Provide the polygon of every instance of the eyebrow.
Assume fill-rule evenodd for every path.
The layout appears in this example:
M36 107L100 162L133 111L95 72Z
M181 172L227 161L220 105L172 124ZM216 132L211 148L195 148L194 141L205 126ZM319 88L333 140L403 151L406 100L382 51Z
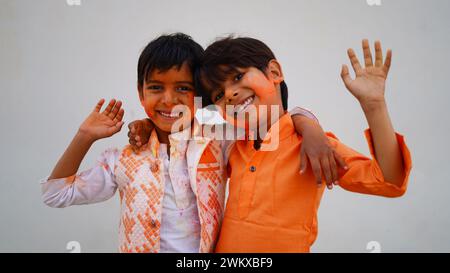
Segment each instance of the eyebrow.
M174 83L179 84L188 84L194 86L194 83L190 81L177 81ZM154 80L150 80L145 82L148 84L149 83L156 83L163 84L163 82L162 81Z

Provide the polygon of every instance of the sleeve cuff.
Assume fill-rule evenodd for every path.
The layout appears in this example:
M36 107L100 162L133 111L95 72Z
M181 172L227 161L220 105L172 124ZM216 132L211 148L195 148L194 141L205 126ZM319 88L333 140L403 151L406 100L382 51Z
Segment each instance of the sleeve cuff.
M318 124L319 122L319 121L315 115L309 110L305 108L299 107L295 107L289 111L290 116L301 115L316 121Z
M410 152L406 144L404 136L400 134L396 133L396 137L401 153L403 161L404 180L401 186L396 185L391 183L387 183L384 177L380 167L375 157L375 152L373 144L373 141L370 129L366 129L364 132L369 148L371 156L372 156L374 165L374 175L380 183L384 183L394 190L397 194L395 195L403 195L406 191L407 188L409 175L412 168L412 161Z
M63 180L65 183L70 184L74 183L75 179L76 179L76 175L71 175L73 176L65 177L61 178L49 179L49 176L48 176L39 180L40 184L45 184L51 182L59 181Z

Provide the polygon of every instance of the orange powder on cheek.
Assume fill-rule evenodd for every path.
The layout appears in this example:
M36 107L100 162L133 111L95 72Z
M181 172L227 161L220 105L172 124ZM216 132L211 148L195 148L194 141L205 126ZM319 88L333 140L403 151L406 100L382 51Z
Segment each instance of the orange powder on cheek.
M276 92L277 91L272 80L268 79L263 73L254 74L256 73L249 73L244 83L245 85L250 87L254 90L255 94L259 97L264 101L265 99L273 96Z
M195 111L194 99L195 95L194 92L190 92L187 94L186 103L185 105L190 109L192 115L194 115L196 114L192 112Z
M145 104L145 102L143 102L142 105L144 109L144 110L149 118L152 119L155 117L155 113L153 107L150 106Z

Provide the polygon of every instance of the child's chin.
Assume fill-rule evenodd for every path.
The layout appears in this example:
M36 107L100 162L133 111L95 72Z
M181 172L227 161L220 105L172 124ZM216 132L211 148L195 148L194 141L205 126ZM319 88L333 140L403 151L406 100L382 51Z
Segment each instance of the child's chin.
M251 127L252 128L257 128L258 120L252 121L247 120L249 119L239 118L235 118L227 117L226 120L228 122L234 126L239 128L243 128L243 129Z
M181 131L191 126L191 122L178 120L175 122L159 122L159 124L155 123L156 126L162 131L169 133L176 133Z

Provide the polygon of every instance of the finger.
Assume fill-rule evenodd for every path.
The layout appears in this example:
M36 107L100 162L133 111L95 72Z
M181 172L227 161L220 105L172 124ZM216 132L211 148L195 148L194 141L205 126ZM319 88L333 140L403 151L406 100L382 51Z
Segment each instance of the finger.
M146 127L144 123L142 122L140 122L138 127L137 130L137 137L136 137L138 142L142 144L143 143L147 143L148 141L148 139L146 139L146 130L145 132Z
M318 160L314 158L314 159L309 158L310 163L313 171L313 173L315 177L316 182L319 187L322 185L322 173L320 164Z
M130 132L132 131L129 131L128 134L129 139L129 143L134 146L135 146L137 141L135 139L135 135Z
M118 128L117 131L118 133L120 131L124 123L123 121L119 121L116 125L115 127Z
M322 157L320 161L321 163L322 172L323 172L328 189L332 189L332 186L333 182L330 167L329 161L327 155L326 157Z
M387 52L385 61L384 65L384 69L386 73L387 75L391 66L392 56L392 51L390 48Z
M109 114L108 116L112 119L116 119L115 118L117 115L120 109L121 109L122 103L121 101L117 101L113 108Z
M111 111L116 102L116 100L115 99L111 99L106 108L103 112L103 114L108 115Z
M143 123L141 121L137 121L137 122L134 128L135 128L136 135L141 135L143 130Z
M131 129L133 126L135 122L135 121L132 122L128 124L128 128L131 132Z
M101 99L100 99L94 109L94 112L100 112L101 109L105 101L103 98Z
M348 52L348 56L351 62L351 63L356 75L360 75L362 72L362 68L356 55L353 49L348 49L347 54Z
M139 123L139 121L135 121L137 120L134 121L130 123L129 123L128 127L130 132L134 134L136 130L135 127L136 129L136 127Z
M334 151L333 153L334 157L337 162L339 166L345 170L348 170L348 166L344 159L336 152Z
M134 135L134 138L133 138L136 144L136 146L140 147L142 144L141 137L138 135Z
M332 151L328 156L330 168L331 170L332 181L335 186L336 184L337 186L339 177L338 174L338 168L334 157L334 153Z
M301 150L300 161L300 174L304 174L306 172L307 166L307 160L308 160L303 149Z
M381 43L380 41L376 41L375 44L375 59L376 57L375 66L378 67L382 67L383 65L383 55L382 50Z
M115 123L116 122L122 121L124 114L124 110L125 109L121 108L118 113L114 119Z
M362 42L362 46L364 54L365 66L365 67L369 67L373 66L372 54L370 48L369 43L367 39L364 39Z
M124 123L123 121L119 121L114 127L116 128L116 132L119 132L121 129Z
M121 121L119 122L113 126L109 127L108 130L109 134L112 135L113 135L121 130L122 126L124 123L125 122Z
M347 65L343 65L342 68L341 73L341 77L343 81L345 86L348 88L352 81L352 79L350 75L349 70Z
M135 146L136 145L136 141L132 138L129 138L129 143L133 146Z

